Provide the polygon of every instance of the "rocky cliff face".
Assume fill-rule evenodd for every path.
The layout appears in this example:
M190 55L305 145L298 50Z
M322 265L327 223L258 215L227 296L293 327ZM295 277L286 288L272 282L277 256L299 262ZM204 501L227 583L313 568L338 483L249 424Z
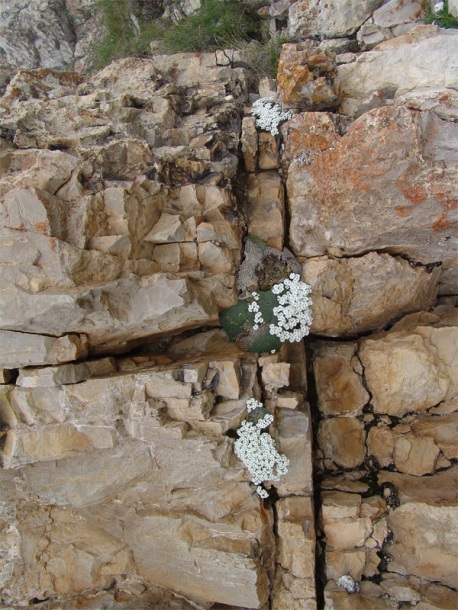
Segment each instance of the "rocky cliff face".
M0 598L5 608L145 610L258 608L262 610L419 608L445 610L456 607L456 433L457 397L456 237L458 78L454 64L455 32L421 24L418 1L267 3L258 10L273 26L286 23L295 41L283 46L276 92L271 82L258 84L242 53L230 51L119 60L93 76L81 76L87 41L94 35L91 2L12 4L0 13L11 33L1 41L9 82L0 103L0 443L2 460L0 494ZM219 313L237 302L236 273L244 256L243 237L259 237L272 248L293 250L304 280L313 287L312 337L272 354L250 354L231 343L219 326ZM290 463L288 474L272 485L266 502L260 499L233 447L236 430L246 416L246 400L255 397L276 417L271 433ZM293 112L277 137L259 129L250 109L258 91L269 92ZM20 51L13 28L39 29L40 19L52 25L53 37L39 35ZM60 57L46 49L60 40Z

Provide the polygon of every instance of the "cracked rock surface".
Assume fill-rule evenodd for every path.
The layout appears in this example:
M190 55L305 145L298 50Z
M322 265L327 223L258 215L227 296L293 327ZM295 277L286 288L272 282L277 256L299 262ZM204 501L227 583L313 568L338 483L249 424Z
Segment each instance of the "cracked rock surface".
M457 80L453 54L456 32L422 24L419 0L252 3L273 30L283 27L296 39L283 47L277 93L272 82L258 82L243 52L231 50L121 59L90 76L90 41L97 38L99 19L91 0L13 1L0 8L0 249L0 601L4 609L93 610L372 610L389 609L448 610L457 606L457 381L458 321L456 303ZM248 353L229 340L219 324L219 314L245 296L263 258L246 236L262 239L275 256L312 286L312 336L272 353ZM268 500L260 499L232 445L253 397L275 418L270 430L279 451L289 459L288 474L266 485ZM272 90L294 113L277 138L258 129L250 109L259 92ZM172 9L186 15L198 6L185 0Z

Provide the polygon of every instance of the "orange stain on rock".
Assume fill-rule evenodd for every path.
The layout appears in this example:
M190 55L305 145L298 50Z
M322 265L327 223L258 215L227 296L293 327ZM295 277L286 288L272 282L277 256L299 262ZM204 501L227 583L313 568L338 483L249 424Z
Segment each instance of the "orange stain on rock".
M400 206L395 208L396 214L401 217L407 217L411 215L412 213L412 208L408 206Z

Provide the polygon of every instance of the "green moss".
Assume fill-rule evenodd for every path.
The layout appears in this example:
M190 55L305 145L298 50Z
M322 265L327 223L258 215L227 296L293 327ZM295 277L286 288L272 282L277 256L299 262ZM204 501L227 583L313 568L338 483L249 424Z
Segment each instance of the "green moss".
M278 337L272 335L267 331L266 333L258 337L253 341L247 351L261 353L266 352L270 352L273 350L278 351L281 346L281 342Z
M277 350L281 347L281 343L278 338L269 334L269 324L275 322L276 318L273 313L273 309L278 305L277 297L271 291L259 292L259 310L262 315L264 322L258 325L258 330L254 330L254 314L248 310L249 301L240 299L236 305L221 312L220 317L220 322L230 339L237 342L248 351L253 352L265 352L273 350Z
M254 326L254 314L248 311L248 302L245 300L239 300L237 304L221 312L220 317L220 322L225 331L230 339L234 341L242 334L249 331Z

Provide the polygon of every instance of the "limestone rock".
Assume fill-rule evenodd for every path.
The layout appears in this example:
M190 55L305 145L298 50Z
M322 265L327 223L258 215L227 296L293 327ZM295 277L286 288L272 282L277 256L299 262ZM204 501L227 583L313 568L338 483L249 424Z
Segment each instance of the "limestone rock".
M457 490L458 474L456 466L450 468L429 477L419 477L411 475L384 471L380 471L378 475L379 484L386 489L391 486L395 489L401 504L410 503L417 503L440 507L443 506L455 506L458 498Z
M275 486L280 496L311 494L313 490L311 456L311 422L309 408L305 413L285 408L278 408L276 414L276 425L278 433L276 437L278 451L286 455L289 460L288 473L280 478L280 481L276 482Z
M319 343L314 346L314 358L313 363L316 381L319 406L321 413L330 416L339 416L343 415L352 416L361 415L363 407L368 403L370 397L363 385L362 375L353 368L353 358L356 352L356 344L335 344Z
M116 372L116 365L114 359L110 358L104 358L96 360L86 360L85 362L65 364L59 366L34 368L29 367L20 371L15 385L22 387L51 387L57 385L66 385L80 382L94 376L106 376Z
M312 502L310 498L302 497L290 497L281 499L278 503L278 526L280 539L278 560L275 579L275 585L272 606L273 610L281 610L285 608L292 610L297 610L304 608L311 610L316 609L314 576L315 562L315 537Z
M262 377L263 383L268 390L277 389L289 386L290 364L281 362L277 363L265 363L262 369Z
M289 36L317 36L325 38L332 38L343 37L353 34L372 13L382 4L382 0L372 0L362 3L355 0L336 0L323 5L317 0L297 0L290 5L289 16Z
M458 421L458 413L456 411L447 415L437 416L428 416L421 418L412 424L411 428L414 434L423 437L428 437L433 439L436 444L441 450L445 456L450 460L458 458L458 446L455 433Z
M256 119L253 117L244 117L242 121L241 146L246 170L249 172L254 172L257 168L258 142L258 135L256 127Z
M367 440L368 454L376 458L378 464L382 467L389 467L393 462L394 447L398 438L398 433L390 427L384 425L371 427L367 436Z
M8 63L16 68L45 68L66 69L72 64L75 39L73 24L67 9L65 0L48 0L38 3L31 3L25 0L12 0L7 3L3 3L0 9L0 37L2 41L2 54Z
M267 132L259 132L259 166L260 170L272 170L278 168L279 162L279 148L276 137Z
M447 200L451 200L456 181L456 162L451 158L438 164L434 157L438 158L440 145L432 157L428 151L436 137L432 124L402 107L394 106L371 111L354 121L346 133L333 147L323 151L307 166L296 160L290 166L287 185L292 217L290 239L296 255L310 257L328 255L339 257L365 253L369 250L382 249L393 254L406 254L418 262L429 263L443 261L444 269L453 269L454 250L453 222ZM452 287L443 288L453 293Z
M452 362L456 357L456 331L449 328L438 328L419 326L412 332L391 332L377 340L371 339L363 339L358 353L365 370L365 379L372 396L371 402L376 413L385 413L399 416L411 411L423 411L455 395L458 389Z
M354 468L360 466L364 459L365 455L365 440L364 425L360 420L347 417L337 417L324 420L320 424L318 434L318 440L319 446L323 453L325 460L328 461L330 466L334 464L343 468Z
M363 256L345 259L320 258L307 260L303 267L303 280L312 287L313 315L312 332L328 336L351 335L380 327L407 312L431 308L437 294L440 269L436 267L430 271L423 267L412 267L407 260L385 254L372 252Z
M53 337L36 334L30 334L5 330L0 330L0 365L5 368L17 368L34 365L57 364L83 358L87 355L87 341L84 335L71 334L60 337Z
M345 550L363 546L371 531L371 521L368 517L359 517L360 502L361 500L360 496L355 496L341 492L326 492L323 494L322 515L322 522L324 529L328 546L332 549L336 549Z
M282 161L288 163L294 160L302 160L306 163L310 163L321 151L326 150L334 146L339 139L335 118L332 113L320 112L303 112L295 115L292 119L281 126L281 132L283 137L284 147L282 154Z
M335 64L332 57L310 40L300 43L290 43L283 45L278 68L278 87L281 98L284 104L309 110L318 110L336 106L338 99L331 82L334 75Z
M412 29L409 33L384 42L371 51L361 54L355 63L340 65L337 70L336 86L342 94L341 112L354 116L361 102L375 91L385 91L396 103L402 95L417 90L422 95L423 90L434 89L442 95L453 94L453 90L457 88L457 75L455 69L439 72L434 68L439 60L451 66L457 35L454 31L441 30L436 26L419 25ZM418 69L421 65L425 70Z
M394 535L395 541L389 552L393 558L389 565L389 571L410 574L453 587L456 585L456 550L453 541L456 536L457 511L456 507L443 506L439 507L417 502L409 502L402 505L390 514L388 518L388 524Z
M247 181L248 197L248 229L249 235L258 237L267 243L271 247L283 250L284 226L284 190L282 181L278 173L273 171L269 171L256 174L250 174Z
M67 332L87 333L90 346L100 351L109 351L114 346L143 337L181 328L189 328L218 318L219 309L215 299L220 288L227 294L224 277L217 277L213 283L213 297L209 300L206 286L184 278L169 278L164 274L157 274L144 278L134 276L94 288L66 294L56 294L52 291L41 291L33 297L8 285L2 302L1 321L2 327L22 332L61 334ZM10 306L15 303L15 310Z
M397 439L394 446L393 455L394 463L398 471L418 476L433 473L440 452L439 448L430 437L419 437L410 434L406 434Z

